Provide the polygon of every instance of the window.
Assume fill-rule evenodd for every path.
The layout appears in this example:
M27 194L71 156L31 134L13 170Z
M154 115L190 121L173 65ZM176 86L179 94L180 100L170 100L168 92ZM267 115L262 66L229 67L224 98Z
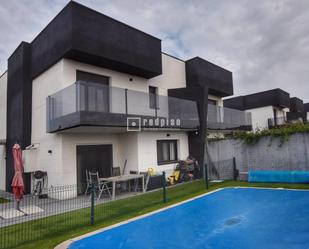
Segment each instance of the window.
M172 163L177 161L178 160L177 147L177 140L157 140L157 160L159 165Z
M157 103L157 87L149 86L149 105L151 109L156 109L158 108Z
M109 78L105 76L89 73L77 70L76 77L77 81L83 81L88 83L86 84L82 84L80 88L79 99L80 103L79 104L81 111L102 112L109 112Z

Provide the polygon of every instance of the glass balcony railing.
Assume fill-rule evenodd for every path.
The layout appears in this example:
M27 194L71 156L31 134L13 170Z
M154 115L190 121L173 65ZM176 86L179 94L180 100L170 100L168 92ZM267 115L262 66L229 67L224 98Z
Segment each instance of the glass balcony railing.
M207 121L207 128L211 130L251 130L252 128L252 120L251 113L234 109L209 104L208 106Z
M193 129L198 129L199 125L199 121L197 103L193 101L166 96L154 95L149 95L149 93L114 87L110 87L106 85L91 82L77 81L76 83L52 95L47 98L47 132L54 132L79 126L103 126L126 127L128 123L128 117L138 119L142 128L170 128Z

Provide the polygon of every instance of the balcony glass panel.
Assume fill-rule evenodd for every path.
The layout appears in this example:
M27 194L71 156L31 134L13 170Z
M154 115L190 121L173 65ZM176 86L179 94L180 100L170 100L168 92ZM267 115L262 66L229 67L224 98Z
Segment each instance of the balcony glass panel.
M219 130L223 130L242 129L242 128L246 129L250 129L252 126L252 122L251 113L238 110L209 104L208 107L208 115L207 119L208 123L207 125L209 129Z
M82 125L105 126L126 126L126 118L134 116L144 118L161 118L178 119L181 125L175 128L196 129L199 127L199 122L197 106L197 102L166 96L156 95L156 105L154 106L150 99L151 98L148 92L142 92L114 87L110 87L106 85L91 82L77 81L76 83L48 97L47 102L47 115L48 131L52 132Z

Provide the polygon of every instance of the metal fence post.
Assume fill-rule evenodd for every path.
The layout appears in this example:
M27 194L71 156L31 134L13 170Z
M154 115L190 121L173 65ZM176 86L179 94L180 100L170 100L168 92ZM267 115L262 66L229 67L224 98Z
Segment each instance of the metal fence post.
M237 179L236 164L236 159L237 158L233 157L233 177L236 182Z
M204 166L204 170L205 172L204 173L205 177L206 189L210 188L209 187L208 180L208 171L207 167L208 169L207 164L206 162Z
M91 189L91 215L90 213L91 218L90 216L91 225L95 225L94 224L95 208L94 210L95 206L95 188L93 183L92 182Z
M163 182L163 202L166 203L166 175L165 171L162 172L162 176L163 180L162 178Z

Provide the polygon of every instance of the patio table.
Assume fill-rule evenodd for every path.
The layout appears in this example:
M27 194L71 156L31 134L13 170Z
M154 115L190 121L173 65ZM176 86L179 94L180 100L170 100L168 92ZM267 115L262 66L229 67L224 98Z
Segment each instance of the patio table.
M137 179L142 179L142 188L144 193L146 191L145 186L144 179L144 175L142 174L128 174L126 175L116 176L105 178L99 178L100 181L103 181L112 182L112 199L115 199L115 195L116 183L119 182L123 182L132 180Z

